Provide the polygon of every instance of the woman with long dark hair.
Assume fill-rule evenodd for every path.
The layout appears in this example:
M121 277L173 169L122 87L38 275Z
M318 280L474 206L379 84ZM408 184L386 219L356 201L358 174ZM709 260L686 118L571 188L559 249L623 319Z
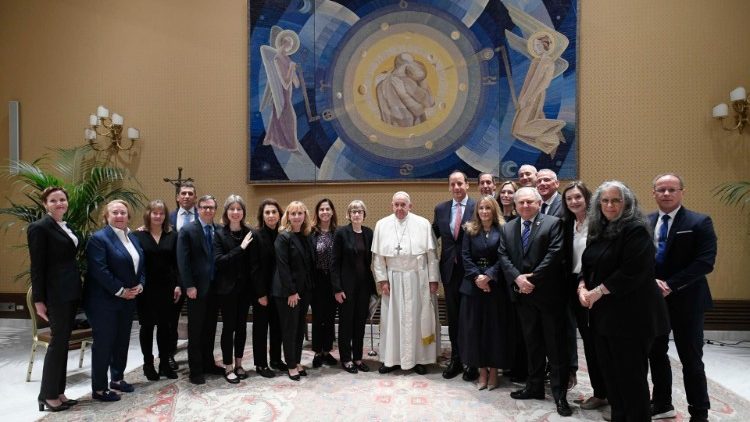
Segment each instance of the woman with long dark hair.
M66 190L61 187L48 187L42 193L40 199L47 212L45 216L28 226L27 235L30 258L30 268L32 288L32 296L37 316L50 323L51 341L46 352L38 401L39 410L49 409L54 412L68 409L79 402L65 397L66 378L69 341L81 295L81 280L77 265L76 257L79 239L66 224L64 216L68 209L68 195Z
M315 261L314 281L311 301L312 315L312 348L315 353L313 361L313 367L318 368L324 363L330 365L335 365L339 362L330 354L335 338L335 318L337 303L334 298L334 293L331 283L331 266L333 251L334 234L337 227L337 217L334 205L330 199L324 197L316 204L310 239L313 249Z
M518 189L518 185L512 181L504 181L499 187L496 199L500 208L503 219L507 222L517 217L517 213L515 208L515 204L513 198L515 193Z

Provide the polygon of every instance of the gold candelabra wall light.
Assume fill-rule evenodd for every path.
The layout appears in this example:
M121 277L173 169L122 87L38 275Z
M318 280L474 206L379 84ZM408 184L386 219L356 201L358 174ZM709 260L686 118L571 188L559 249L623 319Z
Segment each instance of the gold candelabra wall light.
M89 125L84 132L84 136L90 146L97 151L112 150L116 151L129 150L135 145L135 141L140 140L140 134L138 128L129 127L126 134L128 142L123 141L122 137L124 118L120 114L112 113L110 117L110 111L105 107L101 105L97 109L96 114L89 115ZM109 138L109 144L104 143L103 147L96 139L100 136Z
M749 124L748 113L750 110L750 98L748 96L744 87L738 87L730 92L730 99L732 108L735 114L734 117L735 123L733 127L726 127L724 120L729 116L729 107L726 103L722 103L715 106L712 113L713 117L721 121L722 129L729 131L737 130L741 135L745 126Z

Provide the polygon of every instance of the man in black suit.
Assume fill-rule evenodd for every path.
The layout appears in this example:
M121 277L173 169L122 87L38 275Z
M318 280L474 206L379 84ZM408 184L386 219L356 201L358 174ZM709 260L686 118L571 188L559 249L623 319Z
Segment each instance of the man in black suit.
M568 374L567 355L565 351L564 316L566 297L561 265L563 234L560 220L553 216L539 214L542 198L534 188L524 187L515 192L514 199L519 217L504 225L498 249L500 265L513 300L517 302L517 311L520 319L528 356L528 378L525 388L511 393L511 397L518 400L531 399L544 399L545 350L551 366L551 388L558 412L562 416L570 416L572 412L566 400Z
M459 171L455 171L449 175L449 190L454 198L439 204L435 207L432 228L436 238L441 240L440 274L444 290L451 348L451 359L443 374L443 378L450 379L464 371L463 379L469 381L477 378L478 372L476 368L463 368L458 345L458 321L461 296L459 289L464 276L463 262L461 256L461 245L464 231L462 225L471 218L474 211L475 201L467 196L469 185L468 180L465 174Z
M653 194L660 211L649 214L649 221L654 232L654 242L657 248L655 272L658 284L667 302L674 340L683 368L683 376L691 421L706 421L710 405L704 368L702 360L704 312L712 307L712 300L706 276L713 268L717 251L717 241L712 222L709 216L691 211L682 206L684 184L682 178L676 174L668 173L657 176L653 182ZM672 376L668 355L668 334L655 338L649 357L653 383L652 418L657 419L674 417L675 411L671 402Z
M489 173L480 173L478 180L478 185L480 197L487 196L491 196L494 198L496 194L496 190L497 178L493 174Z
M204 373L224 374L223 368L216 365L213 354L217 317L217 305L212 283L214 276L214 261L212 241L215 231L214 218L216 210L216 199L210 195L204 195L198 201L199 218L182 228L178 234L177 257L182 286L186 293L188 302L188 361L190 369L190 381L195 384L205 384Z
M518 168L518 185L521 187L536 187L537 170L535 166L529 164L525 164Z
M542 203L540 211L541 214L551 215L561 219L563 215L562 199L561 196L558 192L559 185L559 181L555 172L549 169L542 169L537 172L536 187L542 198Z

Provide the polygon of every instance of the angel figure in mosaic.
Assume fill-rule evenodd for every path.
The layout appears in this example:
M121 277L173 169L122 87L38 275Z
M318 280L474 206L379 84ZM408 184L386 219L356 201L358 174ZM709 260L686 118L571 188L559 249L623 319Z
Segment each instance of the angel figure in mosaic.
M261 101L261 111L271 106L272 110L266 129L263 145L271 145L289 151L298 151L299 145L297 134L297 118L292 101L293 88L300 88L300 81L297 74L297 64L289 57L299 50L300 44L299 36L291 30L283 30L275 25L271 30L269 45L260 46L260 52L263 64L267 77L267 83Z

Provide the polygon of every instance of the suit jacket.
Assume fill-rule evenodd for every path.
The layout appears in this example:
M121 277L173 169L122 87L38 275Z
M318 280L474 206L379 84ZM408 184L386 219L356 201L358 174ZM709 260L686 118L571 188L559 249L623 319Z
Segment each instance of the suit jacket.
M228 225L216 229L213 239L213 248L216 272L215 277L215 284L217 294L225 295L234 292L241 294L249 294L250 280L250 263L248 251L240 247L242 240L237 240L232 236ZM250 230L244 228L241 231L242 239Z
M545 215L549 215L554 216L558 218L562 218L564 214L562 203L562 195L558 193L555 197L552 202L549 206Z
M500 239L498 250L500 265L512 300L526 300L547 306L561 306L565 303L564 284L561 262L562 254L562 235L561 220L551 215L537 214L532 223L528 249L524 254L522 245L521 234L522 219L519 217L504 225ZM515 280L519 275L532 273L528 280L535 286L532 294L517 294Z
M179 206L177 209L172 211L169 215L169 219L170 223L174 229L175 230L177 230L177 212L182 209ZM193 208L194 221L196 221L199 217L197 206Z
M199 218L196 218L196 220L190 224L183 227L178 233L177 252L177 260L180 277L183 289L194 287L197 288L198 298L203 298L208 294L213 278L212 272L214 257L210 252L207 246L204 230ZM216 235L216 227L214 224L214 238Z
M454 271L463 272L463 262L461 254L461 249L464 231L462 226L459 230L458 238L454 240L453 233L450 228L451 218L451 210L453 203L453 199L440 203L435 207L432 228L436 238L441 240L440 271L441 279L444 284L449 284ZM471 219L473 214L476 203L470 196L467 200L465 209L462 218L462 225Z
M663 265L656 265L656 278L666 281L673 292L666 297L667 302L671 307L678 304L685 310L701 312L712 307L712 299L706 276L713 270L717 249L717 239L710 216L688 210L683 206L676 214L669 231L667 241ZM658 217L658 212L649 215L649 221L652 232L656 225Z
M50 215L46 215L39 220L30 224L27 229L27 237L30 256L30 268L32 287L32 294L34 302L43 302L48 305L80 300L82 288L81 279L76 260L77 248L73 241L68 235Z
M656 284L654 275L655 249L652 238L646 226L638 222L632 222L623 227L622 232L613 239L600 238L590 241L582 257L582 269L581 276L585 281L587 289L592 289L602 283L611 293L603 296L594 304L590 312L590 318L594 319L597 332L601 335L640 338L647 338L669 333L669 320L664 299Z
M302 296L313 287L312 275L314 270L314 257L311 244L308 237L301 238L291 231L281 231L275 241L274 246L276 257L276 267L271 292L273 297L287 297L297 293Z
M85 300L86 308L97 307L106 307L110 309L119 309L126 306L135 306L135 300L125 300L115 295L123 288L131 288L141 284L146 288L145 283L144 269L145 261L143 251L134 233L129 233L128 237L140 256L137 272L134 268L132 257L120 240L111 226L107 225L102 229L94 233L89 240L86 247L87 259L87 272L85 288Z
M363 254L365 271L365 280L360 280L356 279L356 261L359 257L356 249L355 234L350 223L349 225L336 229L334 238L332 264L331 265L331 281L334 293L344 292L348 298L353 298L354 286L361 283L367 291L369 295L376 293L376 288L371 269L372 255L370 251L372 245L373 233L370 228L363 226L362 231L365 249Z
M491 291L498 289L505 289L506 287L502 274L499 274L500 266L497 252L501 234L500 228L492 226L486 237L481 232L474 236L466 234L463 238L462 253L463 266L465 271L464 278L460 287L460 293L467 295L476 295L485 294L476 285L474 281L476 277L483 274L491 278L490 287Z
M269 228L264 224L262 228L253 231L253 240L248 247L248 251L251 268L251 279L253 283L256 298L259 298L270 295L273 279L275 272L276 260L274 246L275 240L277 236L277 232Z

